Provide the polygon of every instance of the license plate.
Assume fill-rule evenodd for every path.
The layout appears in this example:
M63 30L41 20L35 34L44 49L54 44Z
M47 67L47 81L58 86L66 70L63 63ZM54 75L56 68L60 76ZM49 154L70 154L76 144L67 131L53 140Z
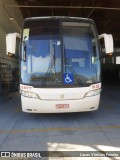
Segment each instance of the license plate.
M69 104L56 104L55 108L56 106L56 110L57 109L69 108Z

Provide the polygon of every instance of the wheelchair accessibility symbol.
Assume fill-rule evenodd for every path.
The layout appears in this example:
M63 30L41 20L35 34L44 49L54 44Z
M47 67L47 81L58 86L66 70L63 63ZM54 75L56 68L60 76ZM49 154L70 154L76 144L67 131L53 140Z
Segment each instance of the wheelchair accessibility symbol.
M74 76L71 74L67 74L69 73L65 74L64 75L64 84L73 84L74 82Z

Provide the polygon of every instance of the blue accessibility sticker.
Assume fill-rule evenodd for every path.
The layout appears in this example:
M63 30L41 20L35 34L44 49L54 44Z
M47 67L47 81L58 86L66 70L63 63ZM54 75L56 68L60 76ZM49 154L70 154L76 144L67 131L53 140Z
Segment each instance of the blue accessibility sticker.
M72 74L66 73L64 75L64 84L74 84L74 76Z

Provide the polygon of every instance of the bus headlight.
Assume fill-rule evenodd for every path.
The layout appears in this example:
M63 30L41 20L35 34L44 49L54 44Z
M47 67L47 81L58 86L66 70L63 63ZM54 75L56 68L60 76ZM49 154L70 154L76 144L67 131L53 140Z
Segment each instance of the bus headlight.
M20 91L21 95L29 98L39 98L39 96L35 93L27 91L21 90Z
M101 93L101 89L96 89L98 90L92 90L86 93L85 97L88 97L95 96Z

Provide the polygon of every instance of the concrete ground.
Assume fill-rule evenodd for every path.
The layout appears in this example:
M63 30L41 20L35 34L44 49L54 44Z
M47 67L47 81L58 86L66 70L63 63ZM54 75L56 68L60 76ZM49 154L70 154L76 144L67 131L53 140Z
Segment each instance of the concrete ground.
M72 151L88 151L120 151L120 85L108 85L103 85L103 88L101 96L100 105L98 110L93 112L75 113L53 114L35 114L23 113L21 110L20 97L18 93L11 94L9 98L0 101L0 151L18 151L16 152L23 151ZM120 157L64 157L64 153L60 152L62 155L62 157L57 157L37 158L35 159L48 160L71 160L75 159L86 160L116 160L120 159Z

